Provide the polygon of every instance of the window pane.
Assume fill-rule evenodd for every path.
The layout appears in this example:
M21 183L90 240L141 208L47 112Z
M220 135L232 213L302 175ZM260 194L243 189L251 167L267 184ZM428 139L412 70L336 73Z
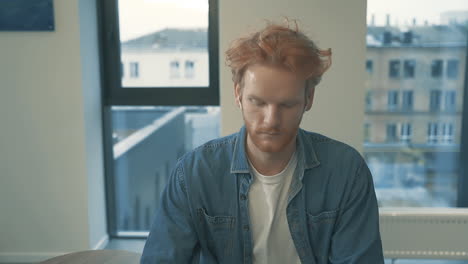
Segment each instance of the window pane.
M413 91L403 91L403 98L402 105L402 109L406 111L409 111L413 109Z
M434 90L430 91L430 96L429 109L432 111L438 111L440 110L441 102L441 91L439 90Z
M416 63L415 60L405 60L404 63L404 77L407 78L414 78L415 70Z
M442 76L443 62L443 61L439 59L436 59L432 61L431 68L431 76L435 78L438 78Z
M468 4L456 6L455 1L449 0L442 2L433 0L425 2L424 7L419 8L415 2L399 0L390 1L368 0L368 18L366 71L373 74L366 74L366 98L364 155L373 174L379 206L440 207L456 207L461 131L461 124L466 53L467 25L468 17L458 15L468 8ZM413 10L409 14L402 10ZM371 70L368 62L373 62Z
M448 60L447 67L447 77L450 79L457 79L458 77L458 64L459 64L458 60Z
M116 200L117 232L124 232L149 231L152 217L157 209L160 195L177 160L182 155L209 140L219 137L220 131L220 107L187 107L112 107L114 179L115 179L114 189Z
M398 106L398 91L388 91L388 100L387 98L388 104L388 110L391 111L397 110Z
M372 60L367 60L366 63L366 71L370 74L372 74L373 70L373 64Z
M121 55L122 65L130 68L130 75L122 75L122 88L141 87L155 88L162 87L209 87L208 32L208 0L175 1L157 0L119 0L119 20L121 47Z
M400 67L400 61L398 60L391 60L389 63L389 77L392 78L397 78L399 77Z

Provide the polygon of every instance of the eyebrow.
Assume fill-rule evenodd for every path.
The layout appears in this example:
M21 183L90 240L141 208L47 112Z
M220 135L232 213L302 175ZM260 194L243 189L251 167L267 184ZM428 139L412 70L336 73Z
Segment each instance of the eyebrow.
M296 104L300 102L298 99L290 99L288 100L286 100L279 103L281 104ZM247 97L248 99L252 99L263 102L265 101L259 97L258 97L254 95L248 95Z
M254 95L248 95L248 97L247 95L248 99L254 99L260 101L264 101L262 99Z

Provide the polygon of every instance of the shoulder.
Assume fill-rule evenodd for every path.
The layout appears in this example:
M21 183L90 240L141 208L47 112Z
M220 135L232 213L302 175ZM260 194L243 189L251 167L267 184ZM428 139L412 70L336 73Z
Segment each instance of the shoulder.
M305 143L306 147L305 151L314 151L317 158L322 165L327 165L331 166L344 165L349 166L352 164L360 166L364 163L364 160L360 153L353 147L346 143L340 141L318 133L304 130L301 130Z
M227 136L211 140L201 145L193 150L186 153L178 159L177 166L178 167L196 166L204 165L208 161L212 164L214 164L210 161L216 160L219 165L219 163L223 164L223 160L229 159L232 155L233 149L237 138L238 132Z
M321 151L326 150L333 152L343 152L341 153L355 156L359 156L360 158L360 153L353 147L346 143L340 141L318 133L302 130L303 134L308 141L312 144L314 148Z

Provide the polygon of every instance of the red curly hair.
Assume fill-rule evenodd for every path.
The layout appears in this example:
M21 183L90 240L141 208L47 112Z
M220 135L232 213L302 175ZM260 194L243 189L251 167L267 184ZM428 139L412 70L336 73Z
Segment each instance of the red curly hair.
M297 23L294 19L295 29L291 28L287 19L286 26L270 23L263 29L259 31L238 39L234 41L226 52L226 63L231 69L233 82L242 86L243 76L246 70L250 65L257 64L267 64L284 67L298 74L313 84L313 86L319 83L322 75L331 65L331 49L325 50L318 49L314 42L298 29Z

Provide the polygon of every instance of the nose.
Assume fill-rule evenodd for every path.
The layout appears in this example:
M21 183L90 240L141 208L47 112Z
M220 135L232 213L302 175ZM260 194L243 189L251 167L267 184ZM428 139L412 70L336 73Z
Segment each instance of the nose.
M264 115L264 126L268 128L276 128L280 125L281 121L281 116L280 111L278 107L273 105L269 105L271 106L266 107Z

